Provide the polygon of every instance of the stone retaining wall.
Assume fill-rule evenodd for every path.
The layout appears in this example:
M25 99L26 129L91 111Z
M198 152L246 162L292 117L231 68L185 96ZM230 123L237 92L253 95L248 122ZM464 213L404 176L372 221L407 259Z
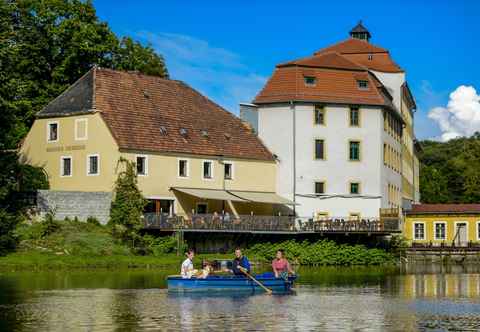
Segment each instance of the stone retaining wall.
M96 218L100 223L105 224L108 222L110 213L110 207L112 199L112 192L93 192L63 191L40 190L37 193L37 206L42 217L48 212L53 212L56 219L61 220L67 217L71 219L77 217L79 220L84 221L90 216Z

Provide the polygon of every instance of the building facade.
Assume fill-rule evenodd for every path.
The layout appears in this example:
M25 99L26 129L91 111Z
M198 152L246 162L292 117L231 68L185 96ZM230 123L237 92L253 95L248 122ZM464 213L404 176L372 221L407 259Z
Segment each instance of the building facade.
M249 127L239 119L182 82L158 78L137 73L115 71L95 67L39 112L35 121L20 150L20 157L23 162L43 167L48 175L51 190L38 193L43 210L52 209L59 218L76 216L83 220L92 215L107 223L114 184L121 166L119 158L125 158L136 163L139 189L149 201L146 212L173 214L185 216L194 213L202 214L227 212L233 215L250 214L270 215L289 201L276 195L276 160Z
M414 204L410 210L406 211L404 237L412 243L425 244L436 246L451 246L452 244L456 246L465 246L471 243L480 243L480 204Z
M381 209L393 208L400 210L404 204L418 202L418 161L414 147L414 119L415 102L406 82L405 72L392 60L388 51L370 43L370 33L360 23L350 33L349 39L318 51L312 56L277 65L272 75L264 87L250 104L240 104L241 116L257 130L260 138L278 159L277 176L277 192L297 203L295 214L302 217L316 218L325 217L379 218Z

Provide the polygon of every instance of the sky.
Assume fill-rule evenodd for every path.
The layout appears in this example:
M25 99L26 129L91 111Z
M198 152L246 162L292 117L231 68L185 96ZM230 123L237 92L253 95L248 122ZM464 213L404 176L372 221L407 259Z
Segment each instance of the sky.
M445 0L417 1L408 0L398 1L283 1L279 0L243 1L164 1L94 0L99 19L107 23L118 36L129 36L151 46L165 58L171 78L184 81L238 116L239 102L250 102L259 91L273 71L276 64L311 55L317 50L348 38L348 32L361 20L372 35L371 43L388 49L395 62L406 70L408 83L416 100L415 131L419 139L447 140L459 136L468 136L480 130L480 68L478 55L480 35L480 1L449 1Z

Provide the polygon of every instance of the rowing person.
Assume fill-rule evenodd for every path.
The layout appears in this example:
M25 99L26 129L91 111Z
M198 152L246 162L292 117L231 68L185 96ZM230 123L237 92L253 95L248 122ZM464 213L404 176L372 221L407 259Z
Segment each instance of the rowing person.
M247 257L243 255L241 249L237 247L235 250L235 257L233 261L232 262L232 269L225 269L224 271L232 273L235 275L245 275L245 273L241 271L240 267L244 269L247 273L250 273L251 267L250 268L250 263Z
M285 257L283 249L278 249L276 253L276 256L272 262L272 267L275 277L277 278L281 277L283 279L287 279L289 274L293 275L295 273L291 267L289 262L288 261Z

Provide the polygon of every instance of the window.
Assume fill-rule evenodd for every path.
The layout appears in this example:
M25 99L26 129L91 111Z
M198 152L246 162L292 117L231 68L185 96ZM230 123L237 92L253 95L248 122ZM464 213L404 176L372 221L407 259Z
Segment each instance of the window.
M148 173L148 163L147 156L137 156L136 159L136 161L137 175L146 176Z
M203 178L206 179L212 179L213 176L212 171L212 162L210 161L204 161L203 164Z
M99 156L97 155L89 155L87 158L87 175L99 175Z
M179 159L178 164L178 176L184 178L188 177L188 160L186 159Z
M58 126L59 126L58 122L49 122L47 125L47 141L50 142L57 142L58 140Z
M359 108L355 107L350 109L350 126L355 127L361 126L360 125L360 113Z
M480 241L480 221L477 221L477 240Z
M72 157L68 156L69 157L61 157L61 176L63 177L67 177L72 176Z
M414 223L414 240L424 240L425 238L425 227L424 223Z
M445 240L446 238L446 223L442 222L438 222L434 223L434 228L435 240Z
M228 162L229 163L225 162L224 165L224 178L227 180L232 180L233 178L233 164Z
M360 183L356 182L351 182L350 185L350 194L355 195L360 194Z
M304 76L304 81L306 86L315 86L316 84L316 78L312 76Z
M359 89L363 90L367 90L368 88L368 81L364 80L358 80L357 83Z
M324 194L325 192L325 183L323 182L315 182L315 194Z
M75 122L75 128L74 130L75 140L85 140L88 138L87 127L87 123L88 123L86 118L81 118L83 119L76 119Z
M352 161L359 161L360 159L360 142L358 141L350 141L349 144L349 159Z
M314 115L314 123L317 125L324 125L325 123L325 110L323 106L315 106Z
M315 142L315 159L321 160L325 159L324 140L322 139L316 139Z
M349 219L352 220L359 221L360 219L360 215L361 217L360 213L356 213L356 212L354 213L350 213L349 215Z
M383 161L385 166L387 166L387 156L388 154L387 145L388 144L384 143L383 148Z

